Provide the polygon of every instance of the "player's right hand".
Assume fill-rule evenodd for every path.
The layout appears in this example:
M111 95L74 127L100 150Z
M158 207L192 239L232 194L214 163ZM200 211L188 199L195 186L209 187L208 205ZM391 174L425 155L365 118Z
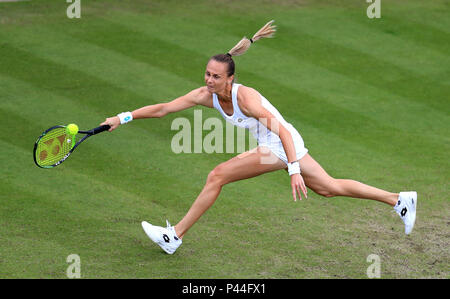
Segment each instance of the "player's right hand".
M296 173L298 174L294 174L291 176L291 180L292 192L294 200L295 202L297 199L296 195L298 192L299 199L302 200L302 199L301 193L302 191L306 199L307 197L307 189L304 182L303 178L300 174Z
M115 117L106 118L106 120L102 123L99 125L109 125L110 127L111 128L107 131L111 132L117 128L120 124L120 120L118 116L113 116Z

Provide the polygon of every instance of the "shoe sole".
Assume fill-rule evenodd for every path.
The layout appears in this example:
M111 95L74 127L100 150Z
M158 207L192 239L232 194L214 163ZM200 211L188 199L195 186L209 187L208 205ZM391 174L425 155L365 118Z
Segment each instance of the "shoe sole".
M417 192L411 192L411 196L413 200L413 202L411 207L412 211L412 221L411 228L408 233L406 230L406 226L405 228L405 232L408 236L411 233L414 227L416 218L417 201Z

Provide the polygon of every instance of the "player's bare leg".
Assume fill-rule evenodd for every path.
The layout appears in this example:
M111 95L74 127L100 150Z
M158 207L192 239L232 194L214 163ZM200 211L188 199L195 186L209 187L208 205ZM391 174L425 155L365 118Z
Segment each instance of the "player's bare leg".
M417 195L415 191L395 193L390 192L367 185L354 180L344 179L336 179L329 176L321 166L307 153L300 161L300 163L305 184L315 192L325 197L342 196L374 200L391 205L403 221L405 225L405 233L410 234L414 226L416 217Z
M346 179L336 179L328 175L326 171L307 153L300 161L301 171L306 185L315 192L320 195L327 197L342 196L375 200L394 206L397 202L399 194L390 192L370 186L354 180Z
M236 181L254 177L265 173L286 168L286 164L279 159L267 149L258 147L250 151L241 154L225 162L220 164L211 171L208 176L204 187L185 216L175 227L178 236L182 238L189 229L212 205L218 197L223 186L226 184Z

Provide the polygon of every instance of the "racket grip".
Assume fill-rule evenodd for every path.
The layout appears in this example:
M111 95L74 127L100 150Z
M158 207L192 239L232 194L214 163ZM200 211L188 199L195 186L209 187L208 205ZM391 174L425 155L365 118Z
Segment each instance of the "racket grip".
M103 125L98 127L97 127L91 130L93 136L94 135L110 129L110 126L108 125Z

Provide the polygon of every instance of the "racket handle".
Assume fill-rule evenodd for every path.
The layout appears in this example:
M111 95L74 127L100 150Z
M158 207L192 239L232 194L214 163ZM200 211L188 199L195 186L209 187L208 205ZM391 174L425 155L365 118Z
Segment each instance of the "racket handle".
M101 126L100 126L91 130L93 136L94 135L110 129L110 126L108 125L103 125Z

